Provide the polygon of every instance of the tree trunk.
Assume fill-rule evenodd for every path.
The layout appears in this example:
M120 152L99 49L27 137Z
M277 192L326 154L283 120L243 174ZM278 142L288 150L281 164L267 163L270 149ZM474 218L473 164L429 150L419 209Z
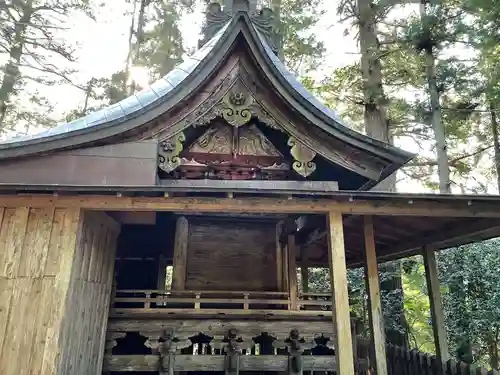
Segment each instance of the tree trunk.
M497 188L500 193L500 145L498 129L498 123L494 105L490 102L490 106L491 128L493 137L494 149L494 154L495 170L497 177Z
M128 45L128 49L125 67L124 72L125 76L122 88L123 93L128 93L128 83L130 75L130 67L132 62L133 54L133 37L135 33L135 19L137 7L137 0L133 0L133 10L131 19L131 23L129 32Z
M281 61L285 61L283 41L284 40L283 29L281 21L282 0L272 0L271 4L271 8L274 14L275 18L275 24L277 28L275 38L276 45L278 52L278 56Z
M388 143L392 143L392 138L390 132L386 111L386 107L387 101L384 93L382 79L382 73L380 59L380 44L377 36L376 23L376 7L371 0L357 0L357 5L359 17L359 39L360 45L364 100L364 121L366 134L371 137ZM374 190L391 191L395 191L395 185L396 181L395 174L378 185Z
M436 63L432 48L432 43L429 44L425 51L426 73L430 100L431 114L431 121L434 133L438 168L439 184L440 193L451 193L451 189L449 165L447 150L447 146L445 130L441 117L440 96L437 84ZM423 31L423 34L430 38L430 34L429 27L426 15L426 7L425 3L420 3L420 13Z
M387 101L384 92L382 78L382 71L380 59L380 44L377 36L376 13L377 8L371 0L357 0L357 6L359 17L359 32L364 100L365 105L364 120L366 133L373 138L388 143L393 144L386 112ZM386 337L388 341L395 345L407 347L406 336L403 332L406 326L404 313L401 269L400 261L396 261L380 265L380 273L392 276L381 278L381 294L396 296L394 305L383 307L391 310L391 318L397 322L395 328L386 323ZM373 190L386 191L396 191L396 173L385 180L377 185Z
M492 333L491 332L487 340L488 351L489 361L489 365L492 369L497 370L499 369L500 362L499 353L498 343L494 336L497 336Z
M22 8L23 13L19 20L15 25L13 38L14 42L10 44L9 58L4 71L4 77L0 89L0 130L5 126L4 123L8 108L8 104L11 97L15 90L15 84L19 81L20 75L19 67L23 53L25 39L24 38L26 30L31 21L33 10L33 0L28 0Z

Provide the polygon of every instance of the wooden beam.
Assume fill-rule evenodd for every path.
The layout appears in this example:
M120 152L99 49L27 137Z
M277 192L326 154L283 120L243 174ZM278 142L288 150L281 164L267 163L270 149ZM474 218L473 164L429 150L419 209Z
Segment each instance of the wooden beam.
M260 194L269 193L283 194L318 195L327 195L339 190L338 182L334 181L259 181L246 180L244 181L228 180L162 180L160 183L165 190L176 192L201 192L256 193Z
M447 342L445 327L445 321L443 307L441 297L435 254L433 250L424 247L423 250L424 263L426 274L428 294L429 294L431 314L434 337L437 357L441 358L442 363L450 359Z
M466 200L459 198L434 199L424 198L405 199L401 196L395 195L378 199L353 199L346 201L344 195L333 196L328 199L296 198L291 199L275 198L241 198L235 199L204 197L121 197L101 195L97 196L82 196L22 195L0 195L0 206L9 207L21 206L40 207L75 207L84 209L118 211L168 211L188 213L211 212L241 213L324 214L331 212L360 215L424 216L429 217L477 217L500 218L500 199Z
M296 247L295 234L291 234L287 236L288 250L288 269L289 277L288 275L289 285L289 293L291 304L290 306L291 310L297 310L297 299L298 295L297 280L297 274L296 257L297 251Z
M310 342L315 338L323 334L327 337L334 335L330 318L319 320L310 320L304 317L296 319L283 319L283 317L275 317L271 316L259 317L253 316L241 318L241 316L226 320L220 313L218 317L208 319L201 317L195 319L184 316L170 315L168 319L157 316L153 316L149 319L110 319L108 326L108 332L162 332L166 329L173 329L175 333L178 337L190 337L196 335L201 332L209 332L211 337L227 335L228 327L233 328L247 337L254 337L259 335L263 332L267 332L275 337L285 339L289 336L291 328L295 328L301 333L299 334Z
M104 363L104 371L128 372L137 371L153 372L158 371L159 365L159 356L153 355L106 355ZM224 371L225 355L175 355L173 367L173 371ZM250 356L242 355L239 359L239 365L240 371L268 371L275 372L288 370L289 357L284 355ZM303 356L303 371L329 371L336 366L335 356ZM168 368L168 356L164 357L164 368Z
M336 373L344 375L354 375L354 354L352 344L352 340L349 308L347 271L346 267L343 229L342 214L335 212L329 212L327 221L328 229L328 252L331 277L332 303L333 301L332 314L335 334L335 348L337 359Z
M188 232L189 232L188 221L185 217L182 216L177 219L174 246L173 268L172 287L173 290L184 290L185 288L187 267Z
M374 361L371 362L375 365L376 375L388 375L385 347L385 335L381 302L380 293L380 284L378 272L373 221L372 216L366 216L364 219L365 258L365 274L367 287L369 320L373 350Z

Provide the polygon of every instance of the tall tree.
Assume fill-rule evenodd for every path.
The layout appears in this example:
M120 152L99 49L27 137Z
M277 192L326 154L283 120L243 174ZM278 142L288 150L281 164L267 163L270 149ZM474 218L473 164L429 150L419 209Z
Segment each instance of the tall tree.
M21 87L28 83L32 85L53 85L61 81L70 82L71 70L60 68L62 61L71 63L75 61L72 49L62 41L61 34L64 30L63 25L73 11L81 11L91 16L89 4L87 0L74 0L70 1L56 0L49 1L33 0L13 0L1 2L0 10L0 57L5 58L6 62L1 68L0 101L0 132L10 124L16 124L23 121L26 127L32 118L40 120L39 116L15 106ZM41 105L44 100L40 96L36 87L31 96L31 100Z
M166 74L176 66L181 61L184 51L182 34L179 28L179 23L183 8L179 6L176 1L168 0L150 1L150 7L147 9L150 14L146 20L140 35L137 39L136 52L136 64L147 67L151 72L152 78L156 79Z
M281 57L292 71L301 78L305 78L310 72L318 67L325 52L325 46L316 36L313 32L313 29L316 25L324 12L322 8L323 0L272 0L270 5L278 21L278 27L279 37L278 46Z

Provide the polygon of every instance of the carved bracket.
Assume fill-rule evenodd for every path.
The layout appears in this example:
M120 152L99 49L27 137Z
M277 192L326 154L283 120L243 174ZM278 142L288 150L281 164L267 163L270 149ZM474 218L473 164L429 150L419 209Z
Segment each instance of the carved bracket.
M125 337L127 333L125 332L107 332L105 342L105 353L110 354L111 354L113 348L117 346L118 344L117 340L121 339Z
M181 160L179 155L183 149L183 143L185 140L185 134L181 132L168 139L161 142L159 146L159 167L166 172L169 173L176 169L181 164Z
M312 160L316 157L316 152L310 149L298 141L294 138L290 138L288 141L288 144L291 148L290 153L293 157L294 161L292 166L295 171L304 177L307 177L313 173L316 169L316 164Z
M302 374L303 368L302 354L304 351L301 341L299 331L296 329L292 329L290 333L289 338L286 340L288 344L289 360L289 372L291 375L296 374Z

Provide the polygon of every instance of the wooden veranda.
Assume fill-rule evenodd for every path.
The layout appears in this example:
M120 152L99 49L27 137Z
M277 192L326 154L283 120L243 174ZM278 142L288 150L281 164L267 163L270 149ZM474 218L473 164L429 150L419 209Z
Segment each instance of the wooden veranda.
M331 271L332 294L297 293L297 281L290 272L287 292L180 290L113 290L105 347L103 336L92 338L98 348L111 347L129 331L142 332L154 353L146 355L107 355L102 358L104 369L110 371L163 371L171 373L178 371L228 371L222 352L216 352L217 345L227 345L226 337L228 328L239 330L239 365L232 371L292 371L287 358L295 355L292 349L288 354L262 355L255 353L253 338L260 332L269 332L279 339L274 344L275 349L291 347L288 336L291 328L296 327L302 336L302 350L307 349L319 333L333 332L330 347L335 349L335 356L304 356L301 371L329 371L335 367L337 374L365 373L370 368L380 374L485 374L484 370L471 368L449 361L434 253L441 248L497 236L500 220L500 198L491 196L406 195L390 193L360 192L322 192L312 197L300 183L288 184L286 194L275 190L271 195L266 187L252 191L238 191L234 186L212 183L210 193L194 188L181 196L167 187L131 187L118 191L96 187L46 186L17 187L10 185L1 186L5 194L0 195L3 221L0 232L1 237L26 226L43 230L34 220L40 219L40 212L68 210L75 212L107 212L109 221L118 212L172 211L183 215L191 213L264 214L322 215L326 217L327 263ZM435 357L385 345L381 311L377 262L418 253L423 254L426 267L437 353ZM358 266L361 262L365 264L369 301L371 343L357 341L349 311L346 270L348 266ZM384 253L379 254L377 249L385 237L376 235L378 219L401 217L400 226L394 228L393 236L401 236L392 250L384 244ZM296 241L302 234L298 231L287 235L287 246L275 250L284 252L280 259L296 260L292 253L309 241ZM29 254L15 258L14 242L7 242L3 264L30 264ZM188 339L197 332L211 333L214 340L209 346L201 344L194 349ZM353 229L363 240L363 248L356 247L357 242L346 243ZM360 346L373 349L373 356L357 358ZM455 233L443 231L443 224L459 221ZM354 227L348 222L362 218L362 228ZM177 351L188 346L198 355ZM23 219L14 212L27 209L28 214ZM419 231L418 221L425 221L427 226ZM408 222L413 224L405 232L401 226ZM169 342L170 347L163 351L163 342ZM431 236L428 228L433 228L435 233ZM318 230L309 233L318 237ZM88 266L92 269L93 255ZM84 328L79 334L86 337Z

